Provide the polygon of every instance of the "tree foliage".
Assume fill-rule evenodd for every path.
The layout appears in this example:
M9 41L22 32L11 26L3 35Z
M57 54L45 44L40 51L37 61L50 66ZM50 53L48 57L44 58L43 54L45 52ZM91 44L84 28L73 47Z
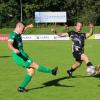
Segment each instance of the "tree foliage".
M94 22L96 25L100 25L100 0L22 0L23 8L23 21L27 23L28 23L33 21L34 23L34 12L37 11L66 11L67 13L68 18L68 22L71 26L72 25L78 20L80 20L84 22L84 24L86 24L90 21ZM0 27L7 26L11 26L15 25L16 22L20 20L20 0L0 0Z

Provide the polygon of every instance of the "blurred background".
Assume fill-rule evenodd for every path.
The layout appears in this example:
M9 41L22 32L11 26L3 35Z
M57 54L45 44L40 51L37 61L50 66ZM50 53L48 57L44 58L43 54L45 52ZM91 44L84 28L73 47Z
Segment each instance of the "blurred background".
M16 22L21 21L22 21L27 24L30 23L34 23L35 25L35 12L38 11L40 12L44 11L48 12L49 11L65 11L67 14L67 21L68 25L73 26L77 20L79 20L83 21L86 26L88 22L92 21L96 25L100 25L100 0L0 0L0 28L9 27L15 27ZM58 23L61 25L62 25L62 23Z

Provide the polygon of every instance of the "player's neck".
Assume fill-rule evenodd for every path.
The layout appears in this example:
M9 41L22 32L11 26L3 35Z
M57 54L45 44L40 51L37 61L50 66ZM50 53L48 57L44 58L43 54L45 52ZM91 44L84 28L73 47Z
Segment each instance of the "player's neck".
M80 33L82 31L78 31L76 30L77 33Z
M20 33L15 30L14 31L15 33L19 35Z

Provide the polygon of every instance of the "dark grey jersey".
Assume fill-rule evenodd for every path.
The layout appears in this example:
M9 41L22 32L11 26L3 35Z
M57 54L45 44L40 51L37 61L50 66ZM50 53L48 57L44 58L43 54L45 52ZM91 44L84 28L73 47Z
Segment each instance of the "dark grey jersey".
M84 52L84 42L86 38L86 37L85 33L79 33L74 31L70 31L72 32L69 32L69 35L73 43L72 44L72 52Z

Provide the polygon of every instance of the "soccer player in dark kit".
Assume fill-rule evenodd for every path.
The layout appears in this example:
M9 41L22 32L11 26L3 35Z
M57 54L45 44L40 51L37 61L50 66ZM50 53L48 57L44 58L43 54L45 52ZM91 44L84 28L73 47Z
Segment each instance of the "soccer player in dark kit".
M86 39L93 35L93 31L94 25L91 23L89 23L89 25L90 31L87 33L83 33L81 32L83 25L83 23L81 22L77 22L75 26L75 31L70 31L62 33L58 32L54 29L50 30L53 32L62 37L67 36L69 36L71 38L72 42L72 52L74 59L75 57L75 62L69 70L67 70L67 72L69 76L70 79L72 77L72 73L79 67L80 67L80 66L84 60L85 64L86 62L87 68L87 72L90 72L91 74L91 75L95 73L95 68L92 63L89 59L88 57L84 52L84 45L85 39Z

